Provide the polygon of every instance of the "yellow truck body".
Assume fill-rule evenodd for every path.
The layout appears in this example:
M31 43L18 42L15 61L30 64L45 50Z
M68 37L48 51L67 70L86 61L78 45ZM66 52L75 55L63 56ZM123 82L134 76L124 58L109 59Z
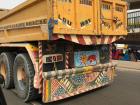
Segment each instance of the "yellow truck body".
M0 9L0 16L7 14L9 11L8 9Z
M26 102L37 98L38 93L42 95L42 99L44 103L60 100L86 92L109 84L113 82L115 71L115 65L112 61L112 48L111 43L115 42L118 39L127 35L127 3L123 0L27 0L27 1L4 14L0 11L0 72L5 78L5 88L10 88L14 87L18 95Z
M126 22L127 15L123 14L126 14L127 8L126 2L125 2L121 0L101 0L103 1L97 0L55 0L51 1L47 0L28 0L28 1L22 4L11 10L6 14L0 16L0 43L13 42L20 42L42 40L49 40L49 28L53 27L53 34L65 34L70 35L74 34L79 35L111 35L126 35L127 33L126 27L127 21ZM50 25L49 24L48 26L49 22L51 22Z

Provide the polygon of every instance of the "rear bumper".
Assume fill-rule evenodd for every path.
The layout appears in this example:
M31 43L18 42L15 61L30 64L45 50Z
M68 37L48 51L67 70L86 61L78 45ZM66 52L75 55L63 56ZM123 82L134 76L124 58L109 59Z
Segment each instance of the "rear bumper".
M43 81L43 102L46 103L55 101L63 99L80 94L97 88L107 85L113 82L115 72L114 72L116 65L115 63L109 63L107 64L102 64L94 66L90 66L88 67L71 69L65 70L61 70L49 72L44 72L43 75L44 80Z
M67 69L54 71L48 72L43 72L43 77L44 79L57 78L62 78L64 76L76 75L77 74L82 73L86 72L84 73L93 72L97 72L106 71L110 68L116 69L115 68L117 64L115 63L108 63L106 64L101 64L94 66L90 66L81 68L77 68Z

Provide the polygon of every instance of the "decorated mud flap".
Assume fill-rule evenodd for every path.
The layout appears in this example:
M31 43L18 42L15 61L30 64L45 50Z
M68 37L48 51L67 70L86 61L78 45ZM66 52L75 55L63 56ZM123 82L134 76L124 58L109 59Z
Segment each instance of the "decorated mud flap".
M43 102L50 102L59 100L73 96L98 88L102 86L104 86L111 83L114 77L114 69L116 65L112 63L108 63L106 64L98 64L94 66L90 66L78 68L74 68L66 70L61 70L48 72L44 72L43 75L44 82L43 83L44 88L43 89ZM69 76L66 76L67 75Z

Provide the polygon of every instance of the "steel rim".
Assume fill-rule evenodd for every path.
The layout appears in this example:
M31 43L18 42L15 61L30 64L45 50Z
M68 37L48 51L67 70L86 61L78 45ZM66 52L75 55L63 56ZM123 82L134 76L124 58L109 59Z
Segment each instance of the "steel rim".
M0 73L4 78L5 81L6 79L7 74L6 65L4 63L2 64L1 65L0 69Z
M26 88L26 80L27 80L25 71L23 67L19 67L21 68L18 68L17 73L17 78L19 86L21 90L25 90Z

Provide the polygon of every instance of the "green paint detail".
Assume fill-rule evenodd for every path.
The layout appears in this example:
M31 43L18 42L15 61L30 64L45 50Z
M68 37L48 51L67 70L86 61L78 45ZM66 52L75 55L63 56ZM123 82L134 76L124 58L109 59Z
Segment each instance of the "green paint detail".
M36 62L39 62L39 59L36 59Z
M48 85L48 95L49 93L48 97L48 101L52 101L51 98L52 94L51 93L51 80L49 80Z
M60 95L59 91L60 93L60 89L58 90L57 91L57 92L53 94L51 91L52 91L52 85L51 87L52 80L49 80L48 83L48 94L49 92L48 98L49 102L53 101L52 97L61 95L64 96L66 94L73 93L80 90L81 89L91 88L94 89L102 86L106 84L110 83L110 79L109 78L106 74L107 73L101 72L99 72L99 73L95 80L94 80L90 82L86 82L86 81L85 79L87 79L83 77L82 76L83 75L86 77L86 74L82 74L77 74L73 76L72 75L69 77L65 77L60 79L60 78L56 80L58 81L60 86L65 90L65 94L64 91ZM83 84L75 84L74 80L77 79L75 80L80 80L78 79L82 80L80 79L83 78L84 78L84 82L83 80L82 83ZM80 78L76 78L77 76L81 76Z
M109 82L109 78L106 76L104 76L101 81L102 83L106 83Z

